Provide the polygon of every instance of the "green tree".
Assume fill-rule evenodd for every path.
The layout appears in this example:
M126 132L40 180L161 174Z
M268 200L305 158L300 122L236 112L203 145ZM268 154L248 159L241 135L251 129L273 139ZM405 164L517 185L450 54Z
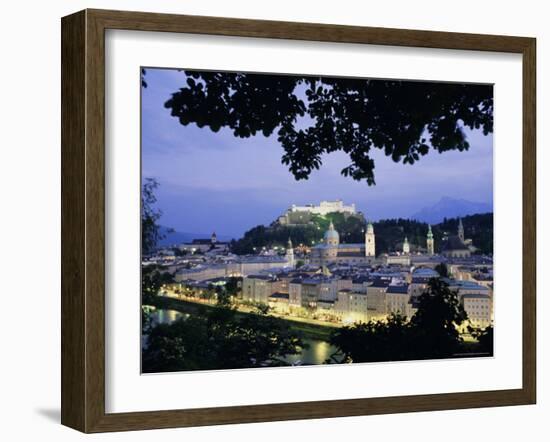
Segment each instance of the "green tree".
M311 245L318 242L322 237L324 230L318 229L316 225L294 226L287 226L273 225L268 227L259 225L246 232L241 239L232 241L230 247L232 252L238 254L249 254L256 253L263 247L275 247L273 246L285 247L290 236L295 245L302 244Z
M297 354L304 345L299 336L280 320L266 315L265 310L258 310L256 314L238 315L234 309L222 305L216 308L199 310L199 312L187 318L181 318L170 325L160 324L153 328L147 338L147 343L142 353L143 372L162 372L171 371L245 368L288 365L283 358L288 355Z
M458 327L467 319L467 315L455 292L450 290L448 284L437 278L433 278L429 281L427 289L418 299L417 312L411 317L411 326L414 330L415 339L414 341L415 351L424 358L440 358L449 357L458 352L462 339L459 334Z
M146 255L154 251L158 243L163 237L160 231L160 227L157 223L163 213L154 207L157 200L155 195L155 191L159 184L155 179L146 177L142 185L141 200L141 220L142 242L142 254Z
M410 345L411 338L410 327L404 316L391 314L386 321L371 321L343 327L333 332L329 342L338 349L329 362L375 362L384 361L405 360L411 358Z
M470 332L473 337L478 341L479 345L479 352L486 353L491 356L494 354L494 328L491 326L489 326L484 329L476 329L470 328Z
M432 149L440 153L451 150L467 150L469 145L463 128L482 129L485 135L493 131L493 90L491 85L378 80L241 73L186 71L187 82L164 104L183 126L194 123L199 127L208 126L214 133L223 128L229 128L235 137L246 138L260 133L267 137L275 133L284 150L282 160L297 180L307 179L312 171L321 167L323 154L343 150L348 156L351 163L340 172L345 176L375 185L373 148L381 150L395 162L413 164Z
M146 266L142 266L142 280L141 284L142 290L142 305L148 305L153 304L152 299L157 296L160 289L163 285L174 283L174 278L170 273L163 271L162 267L154 265L150 265Z
M435 267L434 269L440 276L441 277L445 278L449 276L447 265L445 263L441 263L436 266Z
M176 257L180 257L184 256L188 254L188 251L184 249L184 250L181 249L177 247L175 247L171 249L174 253Z
M225 289L230 296L237 296L239 293L240 289L240 285L242 282L242 278L240 277L229 277L225 285Z
M142 309L141 311L142 315L141 319L142 335L146 335L149 334L152 329L153 325L152 317L151 316L147 308L147 306L142 305Z
M215 290L216 296L216 304L220 307L229 308L229 309L233 308L231 300L231 296L228 292L225 287L221 286L216 286Z

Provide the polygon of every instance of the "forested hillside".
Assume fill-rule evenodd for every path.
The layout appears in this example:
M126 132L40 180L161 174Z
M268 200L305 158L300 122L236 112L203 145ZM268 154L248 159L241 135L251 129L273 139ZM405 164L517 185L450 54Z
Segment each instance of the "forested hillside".
M311 246L320 242L331 221L340 235L340 242L345 243L352 243L363 242L366 222L362 216L345 216L340 213L332 213L325 216L313 215L309 224L301 226L287 226L274 223L270 226L259 225L246 232L243 238L231 242L232 252L239 254L255 253L263 247L286 246L289 237L295 246L302 244ZM379 254L401 250L404 237L408 238L412 251L425 249L426 243L426 236L428 229L428 224L414 220L400 219L379 220L373 223L376 237L376 253ZM480 253L493 254L493 213L466 216L462 218L465 231L465 237L473 239L473 244L478 248ZM436 251L439 251L443 239L449 235L457 235L458 218L451 218L432 226L432 231L434 235Z

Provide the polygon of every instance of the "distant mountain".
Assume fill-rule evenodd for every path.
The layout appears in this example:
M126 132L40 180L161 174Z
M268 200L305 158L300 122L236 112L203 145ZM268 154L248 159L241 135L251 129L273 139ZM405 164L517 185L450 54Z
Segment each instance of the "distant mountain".
M448 197L444 197L433 206L424 208L412 215L411 218L416 220L434 224L442 222L444 218L462 217L468 215L492 212L493 209L491 204L475 202L462 199L456 199Z
M160 246L166 246L189 242L190 242L194 239L205 239L211 237L212 232L208 233L193 233L185 232L171 231L167 227L161 226L160 228L161 234L165 236L158 244ZM218 241L228 241L232 238L221 235L217 235Z

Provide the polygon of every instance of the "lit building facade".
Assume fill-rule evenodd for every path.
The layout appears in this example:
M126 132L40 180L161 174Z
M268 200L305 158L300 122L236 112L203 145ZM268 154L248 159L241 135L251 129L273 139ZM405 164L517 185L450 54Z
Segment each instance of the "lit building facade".
M461 301L465 311L468 316L468 321L471 326L478 328L486 328L492 324L492 304L490 296L483 294L475 294L465 294L461 296Z

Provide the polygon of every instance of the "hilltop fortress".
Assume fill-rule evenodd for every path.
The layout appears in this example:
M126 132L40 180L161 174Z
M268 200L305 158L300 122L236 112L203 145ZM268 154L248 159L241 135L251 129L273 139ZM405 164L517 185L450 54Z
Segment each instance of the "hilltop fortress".
M301 206L294 204L282 215L277 220L280 225L301 225L310 223L313 215L325 216L330 213L341 213L345 215L355 215L362 216L362 213L356 211L355 204L345 205L342 200L336 200L334 201L321 201L319 205L310 204Z

